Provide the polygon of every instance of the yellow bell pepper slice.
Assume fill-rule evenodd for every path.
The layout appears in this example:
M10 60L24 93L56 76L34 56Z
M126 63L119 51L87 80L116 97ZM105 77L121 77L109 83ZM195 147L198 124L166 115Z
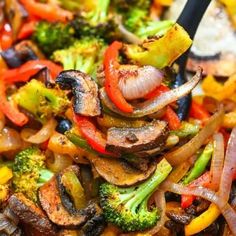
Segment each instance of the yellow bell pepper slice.
M185 226L185 235L187 236L196 234L203 230L212 224L218 217L221 213L217 206L215 204L211 203L211 204L207 210L197 217L192 220L189 224Z
M12 170L6 166L4 166L0 168L0 182L1 186L2 184L6 184L13 176Z
M173 2L173 0L154 0L154 4L156 5L167 6L171 6L171 5Z
M231 76L224 84L219 83L212 75L208 75L203 81L202 84L202 88L206 95L214 98L220 101L224 100L225 99L231 99L231 98L236 92L236 75Z
M54 132L52 136L50 137L48 145L48 149L49 149L54 152L60 154L66 154L73 158L74 159L76 159L76 162L84 164L86 164L89 162L84 158L87 154L84 150L76 146L69 140L68 140L66 136L57 132Z

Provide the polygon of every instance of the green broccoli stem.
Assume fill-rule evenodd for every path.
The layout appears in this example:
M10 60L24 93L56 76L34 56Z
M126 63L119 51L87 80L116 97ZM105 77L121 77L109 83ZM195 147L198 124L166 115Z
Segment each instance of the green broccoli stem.
M54 173L47 169L41 169L39 172L38 186L40 187L41 186L45 183L49 181L54 175Z
M205 170L210 160L214 149L213 148L213 144L211 143L209 143L205 148L201 154L198 158L193 167L190 171L186 178L184 179L183 184L187 185L188 184L192 181L200 176Z
M73 56L67 56L69 57L65 57L62 59L63 69L65 70L69 70L73 68L74 68L75 64L74 66L74 60Z
M163 35L173 26L174 22L170 20L166 20L164 21L153 21L146 23L148 24L144 26L137 30L136 34L141 38L144 39L150 36L152 36L159 35L157 36Z
M110 0L98 0L97 2L96 9L90 21L92 25L97 25L97 24L105 22L107 17L109 5L110 4Z
M158 163L156 170L152 176L148 180L141 184L139 186L133 193L132 196L125 205L126 207L131 209L132 211L136 209L144 199L146 199L152 193L153 193L160 183L164 181L171 171L172 169L171 165L166 161L168 160L163 159L162 161Z

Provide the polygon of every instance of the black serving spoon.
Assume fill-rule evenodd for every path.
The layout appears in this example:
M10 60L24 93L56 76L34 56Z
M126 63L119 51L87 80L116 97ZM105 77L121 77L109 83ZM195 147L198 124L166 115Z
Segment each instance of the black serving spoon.
M188 33L191 39L193 40L198 27L205 12L211 0L188 0L184 8L176 22L184 28ZM186 82L187 81L186 74L186 66L188 57L190 50L187 50L182 56L177 59L175 63L179 66L179 70L174 83L173 86L175 88L180 86ZM191 101L191 94L188 95L184 97L183 97L177 101L178 106L177 113L180 120L184 120L188 115L190 107Z

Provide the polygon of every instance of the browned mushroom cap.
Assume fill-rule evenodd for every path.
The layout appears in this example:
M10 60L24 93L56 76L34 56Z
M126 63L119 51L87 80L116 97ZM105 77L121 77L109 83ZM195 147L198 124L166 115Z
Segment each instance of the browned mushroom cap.
M203 73L206 74L210 74L216 76L222 77L226 77L230 76L235 73L236 73L236 55L228 53L221 53L219 54L218 54L213 57L196 56L192 54L188 61L187 65L187 69L192 72L195 72L199 66L203 69Z
M52 222L62 227L70 229L74 229L78 228L82 225L87 221L87 219L91 217L91 213L90 209L80 210L82 211L75 212L75 214L70 214L67 210L63 205L60 196L57 184L57 181L55 175L51 180L42 186L39 190L39 199L42 207Z
M116 128L114 127L109 129L107 133L107 138L106 149L113 152L122 153L131 153L143 151L152 149L161 148L164 144L167 138L168 132L168 126L166 122L162 121L154 121L149 124L139 128Z
M91 77L88 75L80 71L76 70L68 70L61 72L58 76L55 83L58 83L61 89L71 89L74 96L73 107L74 110L76 114L79 114L87 116L95 116L100 115L101 112L100 107L100 101L98 97L98 87L95 81L93 81Z
M7 64L9 68L15 68L20 66L29 60L42 59L44 58L43 54L42 54L36 44L29 40L24 40L14 45L8 49L4 51L1 52L1 55Z
M57 235L57 231L54 225L50 222L48 218L40 208L35 205L32 201L28 199L21 193L16 193L10 197L9 202L9 206L10 208L13 212L22 222L26 223L34 228L42 234L46 236L50 236Z
M130 186L142 181L146 179L155 171L156 167L156 162L152 160L149 164L149 168L145 171L141 171L132 167L125 161L121 159L100 157L93 155L91 155L87 157L89 160L94 166L97 171L106 181L115 185L122 186Z

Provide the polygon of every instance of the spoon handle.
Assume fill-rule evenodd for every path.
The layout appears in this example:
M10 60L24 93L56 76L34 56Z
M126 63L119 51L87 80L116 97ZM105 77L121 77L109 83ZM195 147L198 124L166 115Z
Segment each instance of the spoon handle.
M177 18L177 23L181 25L188 33L191 39L193 39L203 16L207 8L211 1L212 0L188 0L178 19ZM185 73L187 60L189 55L190 49L189 49L182 55L177 59L175 63L179 65L179 71L174 82L173 87L178 87L185 83L187 80ZM180 120L183 120L187 118L190 109L191 101L191 94L189 94L184 97L178 100L177 102L178 106L177 113Z
M187 31L190 36L191 39L195 38L194 37L200 22L207 8L211 1L212 0L188 0L178 19L177 18L177 23L181 25Z
M177 23L181 25L188 33L191 39L193 40L196 32L203 16L207 8L211 1L212 0L188 0L178 19L177 18ZM186 64L190 49L186 52L176 61L179 65L180 69L185 70Z

